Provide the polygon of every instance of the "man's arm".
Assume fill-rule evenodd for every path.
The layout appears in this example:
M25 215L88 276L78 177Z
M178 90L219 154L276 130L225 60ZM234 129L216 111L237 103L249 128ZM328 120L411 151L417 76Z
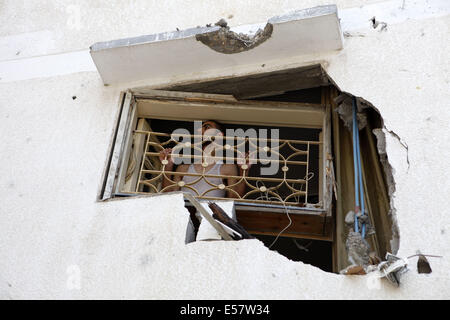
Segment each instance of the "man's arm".
M236 198L243 197L246 192L246 184L243 179L239 183L240 178L228 177L227 180L227 186L235 192L227 190L227 198ZM244 171L240 166L233 164L224 164L221 169L221 174L227 176L238 176L243 177ZM248 168L246 171L248 172Z

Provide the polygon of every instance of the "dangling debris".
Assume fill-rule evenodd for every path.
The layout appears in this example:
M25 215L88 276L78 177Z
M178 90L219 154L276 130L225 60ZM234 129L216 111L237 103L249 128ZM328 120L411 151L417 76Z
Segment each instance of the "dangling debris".
M219 26L223 28L226 28L228 23L227 22L226 20L222 18L223 19L221 19L213 25Z
M378 270L381 274L381 277L386 277L393 285L400 286L400 276L408 270L407 268L408 262L406 259L401 258L387 252L386 257L386 261L381 262L378 266Z
M391 283L399 288L401 275L408 271L408 259L418 256L419 258L417 263L418 273L431 273L432 271L426 256L431 257L441 257L443 256L427 255L423 254L417 251L417 254L404 258L399 257L389 253L386 254L385 261L381 261L380 257L377 257L375 252L369 253L369 264L365 266L361 265L356 265L354 264L344 269L339 273L346 275L363 275L370 274L380 278L386 278ZM364 258L364 249L363 251L360 245L357 249L349 252L349 260L352 258L355 262L355 252L357 252L357 258L361 260L358 262L363 264L366 261L360 258L361 254ZM350 237L356 237L353 232Z
M337 105L336 111L347 128L351 131L352 129L353 116L352 113L352 99L353 97L345 93L343 93L334 99ZM367 122L367 113L363 110L368 107L361 103L357 103L357 115L358 129L361 130L366 126Z
M349 275L363 275L367 274L367 273L364 267L352 265L340 271L340 274Z
M211 201L208 205L210 209L211 209L213 213L212 217L223 224L232 229L241 235L241 238L234 238L234 240L249 239L254 239L254 237L249 234L244 228L226 214L225 211L216 204L212 202Z
M224 230L224 228L213 218L210 215L206 210L200 203L192 194L185 192L184 191L183 195L185 199L189 201L206 220L214 227L221 237L225 240L234 240L234 238Z
M368 235L375 234L375 230L371 223L370 219L367 213L367 211L363 216L362 212L358 212L357 214L358 222L359 229L361 229L363 224L365 224L366 228L366 235ZM354 225L355 215L354 211L350 211L346 214L345 218L345 222L348 226L350 228Z
M417 250L415 255L413 255L407 258L411 258L417 256L419 257L417 264L417 267L418 273L423 273L428 274L432 272L431 266L430 265L427 259L426 260L426 255L423 254L419 251L421 250ZM434 257L443 257L441 256L427 255L427 256Z
M377 256L376 252L373 251L369 253L369 263L372 265L379 265L377 264L381 263L381 258Z
M354 211L349 211L345 217L345 222L349 228L349 231L346 242L346 247L348 255L348 261L352 264L339 273L346 275L363 275L375 270L374 266L378 265L382 261L375 253L370 251L370 246L367 241L363 238L361 233L355 232L352 226L354 225L355 215ZM360 211L357 215L359 227L361 230L362 225L365 224L367 232L366 234L370 234L375 232L373 228L370 224L370 220L367 214L363 215Z
M351 230L347 237L346 243L346 247L348 255L348 261L353 265L365 267L369 264L369 257L370 247L366 240L362 238L361 233Z
M431 266L425 256L421 254L419 254L419 258L417 264L418 273L423 273L428 274L432 272Z
M355 214L354 211L349 211L345 217L345 222L349 228L349 232L345 244L347 251L348 256L348 260L351 265L344 269L340 271L341 274L348 275L362 275L366 274L365 268L369 263L369 254L370 248L368 244L362 237L361 233L355 232L352 226L354 223Z
M231 31L227 23L223 18L214 24L221 28L214 31L196 34L196 40L201 42L213 50L220 53L227 54L235 54L250 50L258 46L271 37L273 29L273 24L267 23L264 29L259 29L253 34L238 33Z

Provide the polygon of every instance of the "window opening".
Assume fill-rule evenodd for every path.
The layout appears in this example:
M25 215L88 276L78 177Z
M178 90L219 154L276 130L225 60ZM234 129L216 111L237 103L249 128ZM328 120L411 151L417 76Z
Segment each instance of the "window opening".
M308 243L317 244L315 251L327 255L328 262L322 264L316 255L312 264L329 271L329 257L334 273L348 265L345 245L346 233L344 215L354 207L354 199L348 195L354 195L351 136L337 112L339 104L336 100L340 94L319 66L296 69L259 75L183 85L169 89L174 91L142 89L129 91L123 94L118 125L114 133L110 157L100 198L104 200L114 197L161 193L161 179L167 171L158 155L162 148L180 145L180 140L171 140L171 133L177 128L187 128L191 152L195 147L195 120L215 120L220 122L224 129L279 129L280 146L267 151L259 143L265 139L272 139L271 135L264 137L232 139L237 144L239 139L249 150L249 145L256 144L254 160L258 160L260 150L278 154L278 158L268 162L276 162L281 170L267 177L256 173L267 164L255 163L242 175L233 177L245 181L246 193L234 196L237 221L249 233L260 239L269 247L294 260L308 261L305 256L297 258L291 244L300 250ZM361 149L362 183L371 221L376 231L368 241L381 257L391 250L391 244L398 240L398 231L390 216L393 211L390 201L392 182L385 164L387 155L377 150L377 135L383 126L383 121L376 109L361 99L367 106L367 125L360 131ZM222 183L209 181L210 191L224 190L233 193L225 180L229 175L198 171L188 174L197 179L219 179ZM197 192L193 186L193 193L199 200L230 199L227 197L208 197L208 192ZM231 157L234 162L241 156L234 148ZM172 178L172 184L165 187L180 185ZM174 168L170 173L174 176L179 175ZM327 246L331 247L331 258L327 253ZM229 148L223 143L222 150Z

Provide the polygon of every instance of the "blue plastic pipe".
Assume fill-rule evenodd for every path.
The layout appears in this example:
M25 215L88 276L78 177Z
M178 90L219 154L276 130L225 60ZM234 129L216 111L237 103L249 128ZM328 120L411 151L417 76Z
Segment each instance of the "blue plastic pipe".
M352 100L353 122L353 149L354 161L355 183L355 231L359 233L358 219L356 215L360 210L364 216L365 212L364 189L362 178L361 155L360 150L359 131L357 117L357 110L356 99L354 96ZM363 239L365 236L365 225L363 222L361 232Z
M358 129L356 113L356 100L353 96L352 103L352 109L353 117L352 122L353 136L353 147L354 169L354 173L355 195L355 209L354 226L355 232L359 232L357 213L359 212L359 191L360 193L359 186L358 162L357 149L357 133Z
M364 216L365 212L365 207L364 190L364 186L362 180L362 173L361 158L360 145L358 124L356 129L357 133L357 136L356 134L357 142L357 154L358 166L359 186L359 195L360 201L361 211ZM361 232L363 239L365 236L365 225L363 222Z

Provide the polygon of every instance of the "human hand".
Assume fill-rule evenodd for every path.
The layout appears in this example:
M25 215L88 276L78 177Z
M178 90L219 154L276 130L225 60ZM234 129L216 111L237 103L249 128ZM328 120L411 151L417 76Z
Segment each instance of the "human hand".
M252 165L252 163L250 163L249 156L249 152L246 152L244 156L245 160L244 162L238 161L237 165L241 173L245 170L249 171Z
M166 148L168 149L162 149L164 150L160 151L159 158L166 170L171 171L173 168L174 164L173 160L171 156L172 150L171 148Z

